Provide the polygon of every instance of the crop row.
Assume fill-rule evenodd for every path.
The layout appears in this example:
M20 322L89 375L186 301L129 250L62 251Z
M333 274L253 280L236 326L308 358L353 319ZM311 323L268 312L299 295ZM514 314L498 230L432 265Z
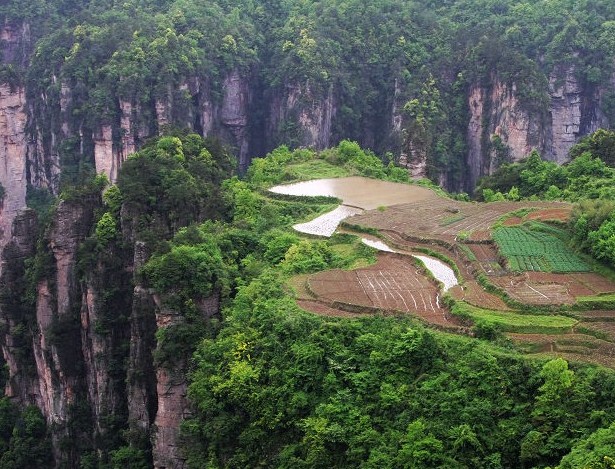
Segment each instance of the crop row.
M561 239L551 234L543 232L530 231L524 227L503 227L496 230L493 237L499 249L501 255L505 257L511 270L516 271L572 272L589 271L590 267L569 249Z

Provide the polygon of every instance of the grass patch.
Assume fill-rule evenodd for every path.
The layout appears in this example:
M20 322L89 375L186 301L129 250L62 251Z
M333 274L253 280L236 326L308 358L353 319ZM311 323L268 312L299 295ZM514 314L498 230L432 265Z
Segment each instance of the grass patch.
M376 228L367 227L360 225L349 223L342 221L339 226L345 229L359 233L363 233L372 235L380 238L381 236L379 230L375 229Z
M322 159L313 159L301 163L290 165L285 168L283 180L286 181L300 181L324 178L337 178L351 175L349 171L342 167L333 165L330 163Z
M510 312L504 312L482 309L463 302L456 302L452 308L452 313L465 319L469 319L476 324L485 324L496 327L504 332L561 334L569 332L573 326L577 324L577 320L569 317L558 315L539 315L525 314Z
M474 253L467 245L461 243L457 245L459 246L458 247L471 262L477 262L478 260L475 254Z
M504 222L511 218L518 218L522 219L532 212L538 209L534 207L525 207L506 213L498 218L491 228L493 229L497 229L502 227Z
M615 293L611 293L609 294L600 295L592 296L583 296L577 297L577 301L575 305L575 309L611 309L615 308Z
M466 216L462 214L455 214L457 215L452 215L445 218L440 222L440 226L447 226L462 220L466 218Z

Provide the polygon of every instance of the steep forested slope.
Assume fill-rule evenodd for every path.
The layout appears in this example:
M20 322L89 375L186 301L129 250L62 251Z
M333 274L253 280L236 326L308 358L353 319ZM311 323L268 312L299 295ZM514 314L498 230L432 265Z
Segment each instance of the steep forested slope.
M5 396L0 403L0 465L8 467L180 467L186 459L195 467L305 466L528 467L555 464L576 445L562 466L607 460L614 419L612 373L556 360L545 364L528 361L509 349L436 333L407 318L347 321L308 316L289 298L285 275L373 263L373 252L343 236L328 242L310 242L290 232L291 224L330 209L334 201L320 198L306 203L267 199L259 192L280 180L351 173L407 182L409 173L346 141L316 158L311 151L280 148L248 169L250 161L281 144L322 149L349 138L450 189L472 191L482 175L496 173L479 188L486 198L612 199L612 170L583 152L588 151L613 165L600 134L572 149L576 160L564 169L533 155L523 163L499 167L520 160L535 149L547 159L562 164L578 138L615 122L615 7L611 1L431 1L207 1L7 0L0 5L0 310ZM574 235L583 248L609 263L614 258L612 204L585 202L573 214ZM228 179L238 166L248 180ZM497 339L498 333L486 326L478 332ZM299 162L289 174L284 167Z
M392 0L366 2L194 2L182 0L173 2L27 2L10 2L0 10L3 20L3 81L24 88L30 145L30 182L58 190L60 167L69 169L83 159L114 178L121 161L165 125L186 126L202 134L218 134L234 145L244 170L251 156L261 155L279 144L324 147L349 137L379 152L391 151L417 174L429 176L455 189L472 189L479 176L494 170L501 162L520 159L533 148L559 163L566 161L568 148L580 137L613 121L613 53L615 12L610 2L544 2L490 1L416 2Z

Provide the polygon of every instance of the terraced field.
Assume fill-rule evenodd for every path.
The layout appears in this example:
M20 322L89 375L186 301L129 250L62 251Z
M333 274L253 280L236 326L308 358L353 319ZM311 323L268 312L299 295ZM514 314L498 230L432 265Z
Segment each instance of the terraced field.
M433 324L444 326L455 326L461 322L449 314L442 302L436 283L430 279L414 263L410 257L383 253L378 256L378 262L372 266L351 271L335 270L325 271L307 277L307 288L310 293L328 307L355 312L384 312L411 313Z
M554 211L560 213L570 210L570 205L558 202L496 202L487 204L464 202L442 198L435 199L428 199L414 203L409 203L397 205L387 208L385 216L375 211L369 211L351 218L350 223L382 230L388 230L419 239L436 239L454 243L457 237L467 238L471 241L483 241L487 242L491 240L490 231L492 226L502 217L506 214L521 209L535 209L548 215Z
M395 252L379 253L376 265L350 271L332 270L292 278L291 284L301 308L316 314L332 316L353 317L369 314L410 314L433 326L460 333L489 326L505 336L523 352L537 356L552 355L615 367L615 305L615 282L593 270L593 265L573 252L566 244L567 233L561 226L570 214L571 204L551 202L499 202L486 204L462 202L422 193L414 201L363 212L347 218L343 230L349 232L367 230L380 236L369 240L375 246L385 246ZM426 253L456 265L460 284L450 289L445 298L438 284L414 262L411 256ZM547 221L556 221L559 225L548 225Z

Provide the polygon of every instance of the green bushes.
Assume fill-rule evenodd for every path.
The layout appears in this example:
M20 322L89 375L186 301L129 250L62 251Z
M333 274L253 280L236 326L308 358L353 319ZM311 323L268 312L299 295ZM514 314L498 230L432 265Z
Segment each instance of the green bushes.
M140 151L127 159L118 176L118 186L122 201L138 216L139 220L135 225L141 229L152 229L150 220L158 220L172 234L183 226L208 218L225 217L227 210L220 188L221 181L230 175L229 155L214 142L204 140L196 134L180 134L152 141ZM107 197L111 203L117 205L118 194L114 191Z
M157 291L165 295L177 295L183 298L203 298L211 295L216 288L220 288L224 278L224 267L219 247L213 241L193 246L180 245L172 247L169 252L152 258L143 268L143 274Z

